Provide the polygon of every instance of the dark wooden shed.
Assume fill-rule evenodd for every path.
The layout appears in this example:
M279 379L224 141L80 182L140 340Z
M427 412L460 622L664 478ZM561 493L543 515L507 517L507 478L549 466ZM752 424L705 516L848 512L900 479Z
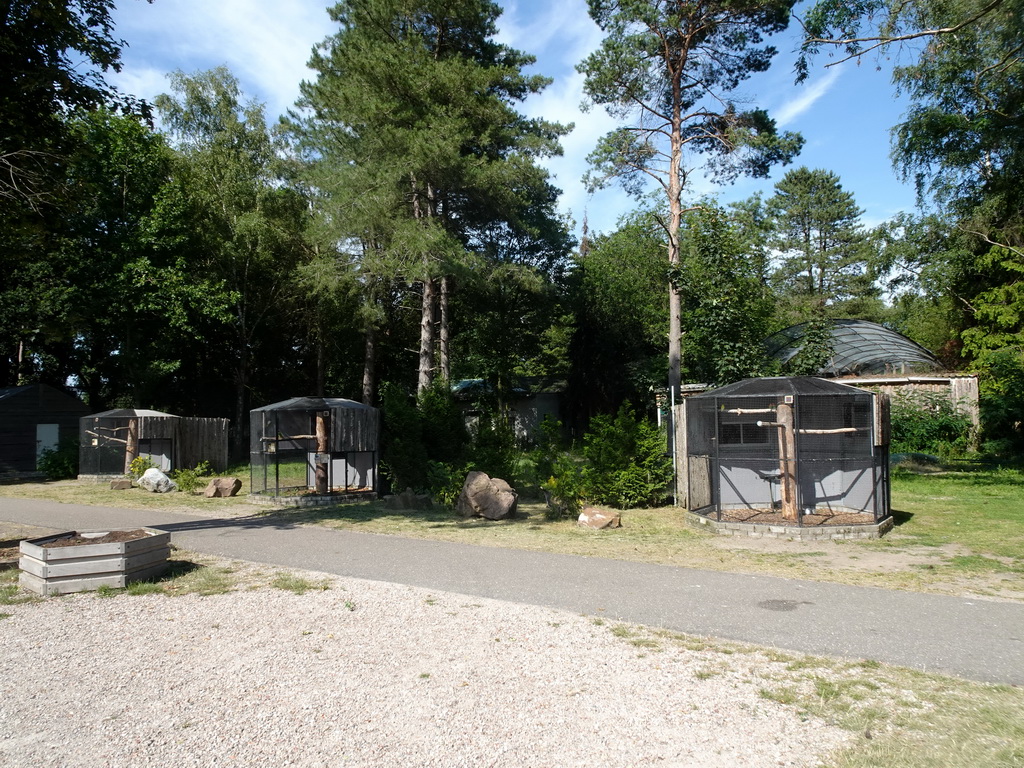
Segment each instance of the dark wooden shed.
M0 388L0 474L13 475L36 471L38 459L44 449L56 449L59 442L77 437L79 418L88 412L88 407L77 397L46 384L31 384L16 387Z

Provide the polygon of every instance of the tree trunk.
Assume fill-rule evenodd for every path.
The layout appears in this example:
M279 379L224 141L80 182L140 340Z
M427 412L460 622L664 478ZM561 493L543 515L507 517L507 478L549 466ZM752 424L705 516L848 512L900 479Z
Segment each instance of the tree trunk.
M440 285L440 316L439 339L439 371L442 378L445 382L451 382L450 347L449 304L450 278L446 276L441 278Z
M365 333L364 356L364 363L362 379L362 404L372 406L375 396L376 340L376 330L371 322L367 327Z
M129 421L126 442L124 469L124 474L129 474L134 460L138 455L139 424L137 419L130 419Z
M316 414L316 423L315 427L316 441L315 484L315 493L320 494L326 494L329 490L328 453L329 449L327 420L328 414L321 412Z
M426 277L423 282L423 292L420 331L419 370L417 395L422 396L432 383L434 371L434 318L437 301L435 280Z
M325 345L322 333L317 333L316 343L316 373L315 390L314 394L321 397L325 396L326 364L326 352Z
M782 507L782 515L786 520L797 522L799 517L796 470L796 455L795 422L792 404L778 403L776 416L779 433L779 446L780 492Z

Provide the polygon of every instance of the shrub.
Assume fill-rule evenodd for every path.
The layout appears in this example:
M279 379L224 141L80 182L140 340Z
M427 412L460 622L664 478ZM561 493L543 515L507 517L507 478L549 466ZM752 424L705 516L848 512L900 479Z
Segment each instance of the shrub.
M56 449L43 449L37 463L37 469L45 474L47 479L54 480L69 479L77 477L78 471L79 447L77 438L61 439Z
M472 440L469 452L469 468L486 473L492 477L498 477L513 482L520 451L517 447L514 430L506 419L482 414L472 430Z
M541 485L547 496L547 518L556 519L565 516L578 516L586 500L583 465L581 460L574 457L569 453L559 453L551 460L551 473L547 481Z
M427 489L427 454L423 439L423 426L421 416L410 397L397 385L388 382L382 387L383 443L381 466L383 478L392 492L402 492L408 487L421 492Z
M590 432L584 437L583 453L586 463L583 473L584 493L590 500L622 509L643 506L652 506L662 503L672 475L671 458L666 454L664 438L656 427L645 420L636 418L629 403L622 406L614 418L602 415L592 419Z
M966 451L969 447L972 425L969 417L957 411L947 397L937 394L918 394L893 398L891 409L891 453L922 453L939 455L944 457L958 455Z
M204 478L211 476L213 473L211 465L206 461L202 461L195 467L191 469L184 468L173 471L171 474L178 487L181 492L189 494L193 493L203 484Z
M439 503L449 507L454 507L462 490L467 473L465 466L431 460L427 462L427 475L430 495Z
M620 509L657 505L663 502L672 474L671 458L666 454L664 437L656 427L645 420L636 418L631 407L626 403L614 417L602 415L592 419L590 431L585 435L581 457L555 450L550 452L551 476L541 487L548 493L550 516L577 515L586 502L608 505Z
M149 456L136 456L129 465L129 474L133 480L138 481L146 471L151 468L156 468L156 465Z

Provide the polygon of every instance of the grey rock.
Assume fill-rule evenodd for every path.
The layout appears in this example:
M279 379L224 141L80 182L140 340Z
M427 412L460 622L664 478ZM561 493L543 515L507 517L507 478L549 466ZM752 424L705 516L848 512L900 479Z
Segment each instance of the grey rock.
M456 506L457 513L464 517L481 517L492 520L499 520L513 516L517 509L517 494L506 481L498 478L490 478L486 473L473 471L468 474Z

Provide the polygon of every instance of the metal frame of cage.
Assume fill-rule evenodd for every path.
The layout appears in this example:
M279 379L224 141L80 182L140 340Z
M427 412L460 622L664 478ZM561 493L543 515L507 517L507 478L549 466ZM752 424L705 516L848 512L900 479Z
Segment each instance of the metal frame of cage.
M379 417L376 409L338 398L295 398L287 401L250 411L250 450L251 494L281 496L316 491L319 482L327 493L376 492L378 484L378 445Z
M691 511L721 521L725 512L740 510L780 512L786 523L801 526L806 515L870 514L874 523L890 514L887 434L875 395L852 387L809 377L750 380L686 399L687 506Z

